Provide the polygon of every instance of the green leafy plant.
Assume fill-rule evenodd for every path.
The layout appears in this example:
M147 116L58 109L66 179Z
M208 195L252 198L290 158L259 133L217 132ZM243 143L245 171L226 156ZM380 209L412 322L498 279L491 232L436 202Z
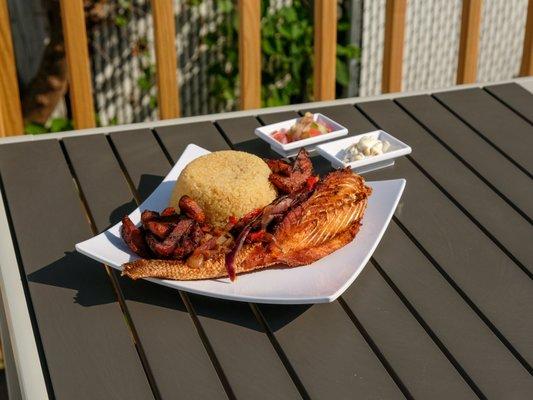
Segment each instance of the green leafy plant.
M273 10L270 6L270 1L264 0L262 4L261 36L262 64L262 106L275 106L312 100L313 70L313 26L312 3L308 0L294 0L290 6L285 6ZM204 39L205 44L213 51L218 52L218 57L208 70L211 81L210 95L224 109L234 109L239 95L238 62L238 26L237 13L232 0L223 0L217 3L217 11L222 17L220 21ZM351 60L360 58L360 50L356 45L337 43L336 78L338 95L349 84L350 78L348 65ZM350 27L347 13L342 13L338 26L339 37L344 40Z
M273 12L269 12L267 1L263 2L261 34L262 64L262 101L264 106L275 106L306 101L311 98L312 88L312 69L313 43L312 9L307 1L295 0L292 6L283 7Z
M66 118L53 118L45 124L40 124L32 122L26 124L24 130L26 134L32 134L34 135L46 133L54 133L64 131L73 130L74 128L71 120Z

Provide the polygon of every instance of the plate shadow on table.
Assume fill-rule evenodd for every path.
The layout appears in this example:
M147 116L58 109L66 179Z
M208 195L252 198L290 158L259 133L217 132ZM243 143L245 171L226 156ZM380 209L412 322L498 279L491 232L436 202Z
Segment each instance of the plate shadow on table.
M235 150L246 152L256 155L262 158L278 158L282 157L271 149L269 144L258 138L253 139L234 144L233 146Z
M139 182L136 187L136 189L141 199L145 199L152 194L163 180L164 176L149 174L142 174L140 178ZM171 167L170 164L167 173L170 171ZM130 212L132 211L137 207L135 205ZM114 211L109 218L113 217ZM120 207L117 208L120 209ZM121 216L118 217L121 218Z
M29 282L49 285L73 290L73 302L83 307L91 307L116 302L117 298L103 266L99 263L74 251L66 253L64 257L28 275ZM193 308L198 316L213 319L259 331L264 331L253 315L248 303L210 298L205 296L188 294ZM174 289L141 280L135 281L121 277L118 271L112 270L119 282L123 296L128 301L136 302L183 312L188 312L178 292ZM267 322L271 330L276 331L292 321L309 309L310 305L259 305L261 311L265 311Z
M44 267L28 275L28 281L43 284L66 288L73 290L73 302L83 307L91 307L116 302L116 295L108 278L105 270L101 264L75 251L65 252L63 257ZM115 275L120 283L122 294L126 300L186 312L188 312L178 292L173 289L142 280L134 281L120 276L120 272L112 269L111 273ZM263 331L255 318L251 318L252 313L248 304L239 302L209 298L204 296L189 294L193 308L198 316L215 319L253 329ZM288 323L307 310L309 306L281 306L271 306L278 310L273 314L276 318L267 318L270 329L276 330ZM141 178L137 189L144 199L161 183L163 177L155 175L144 174ZM114 209L109 216L109 226L115 225L124 216L133 211L137 206L134 200L130 200Z

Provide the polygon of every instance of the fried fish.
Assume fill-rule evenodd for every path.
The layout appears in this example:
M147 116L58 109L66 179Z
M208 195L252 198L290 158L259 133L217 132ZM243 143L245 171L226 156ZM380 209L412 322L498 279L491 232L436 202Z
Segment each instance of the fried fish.
M122 274L133 279L149 277L178 280L195 280L225 277L249 272L276 265L294 267L310 264L337 250L353 240L359 230L371 190L365 183L364 179L348 169L333 171L319 182L310 197L289 210L275 227L268 242L243 242L231 261L232 268L228 268L228 251L221 251L207 259L198 267L193 267L184 260L176 260L140 259L124 264Z

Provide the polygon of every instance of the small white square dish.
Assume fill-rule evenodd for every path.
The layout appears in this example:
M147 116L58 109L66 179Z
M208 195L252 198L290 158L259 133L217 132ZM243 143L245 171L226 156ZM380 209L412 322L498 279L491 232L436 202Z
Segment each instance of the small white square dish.
M149 278L148 281L180 290L213 297L239 301L280 304L303 304L332 302L345 291L355 279L367 263L382 237L397 206L405 185L405 179L368 182L373 191L369 199L367 209L362 221L362 226L354 241L318 261L306 266L291 268L274 268L241 275L232 283L229 278L193 281L178 281ZM113 227L94 237L76 245L76 251L121 271L123 264L138 258L123 241L120 234L120 222ZM167 207L175 182L186 165L193 160L210 152L191 143L186 149L178 161L155 191L135 210L129 216L136 225L140 224L141 211L147 209L160 211Z
M411 147L383 130L374 131L318 145L317 147L318 153L331 162L332 166L336 168L344 168L349 167L357 173L363 173L393 165L395 158L406 155L411 153ZM382 141L387 141L390 146L387 151L382 154L370 156L365 156L363 159L350 162L343 161L346 149L351 146L359 142L364 137L368 137Z
M331 132L308 138L284 144L272 137L272 134L282 129L289 130L292 126L296 124L301 117L288 120L273 124L262 126L255 129L255 134L263 140L270 144L271 148L283 157L287 157L295 155L302 148L306 148L306 151L313 152L317 144L323 142L331 140L348 134L348 129L324 115L320 113L314 113L313 116L314 121L321 122L332 128Z

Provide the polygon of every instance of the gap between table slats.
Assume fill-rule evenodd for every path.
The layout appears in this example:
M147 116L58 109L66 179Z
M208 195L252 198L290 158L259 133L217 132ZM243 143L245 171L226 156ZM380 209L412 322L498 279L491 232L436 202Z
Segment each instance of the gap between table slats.
M469 374L475 376L477 382L483 383L483 388L489 396L497 390L503 389L501 384L493 385L498 380L493 379L499 375L498 371L505 371L509 372L506 376L520 377L521 381L521 385L517 385L511 380L505 388L509 393L513 391L521 391L521 393L525 393L532 388L523 385L528 381L526 372L515 360L513 365L513 359L510 355L502 344L497 341L496 337L492 335L488 329L481 322L471 321L468 323L477 331L484 342L490 342L495 340L500 345L491 348L502 360L507 365L502 369L503 365L497 364L498 365L484 364L488 366L485 372L489 373L487 379L483 379L484 375L477 372L480 369L477 360L488 357L488 361L495 360L487 354L486 348L479 350L479 354L474 357L464 357L464 346L461 346L463 342L461 337L454 337L453 334L446 325L442 323L442 319L436 319L435 315L442 315L446 312L439 310L440 312L433 313L425 312L427 320L434 320L437 325L437 332L442 333L444 329L444 338L452 348L454 354L462 363L467 365ZM351 131L359 129L368 131L376 128L369 126L367 121L355 116L360 115L358 111L352 108L351 109L344 106L338 106L327 109L321 108L315 109L315 111L322 112L331 117L337 120L349 128ZM468 306L461 300L455 300L455 298L459 299L464 296L456 296L453 300L456 304L456 309L463 304L461 312L471 320L475 320L476 316L473 312L468 310ZM383 179L390 178L390 173L397 167L393 167L372 173L373 176L378 176ZM410 295L409 297L416 296L418 291L409 287L411 280L405 277L404 282L400 282L401 284ZM431 302L419 300L419 307L426 308ZM451 301L442 299L432 306L436 307L440 305L449 303ZM410 191L410 179L408 178L406 193ZM404 249L403 245L394 252L390 252L390 254L397 254L399 249ZM386 243L389 233L387 233L382 241ZM397 279L403 278L403 275L397 273ZM443 282L445 288L447 287L446 280L439 279ZM389 257L391 266L395 258ZM376 257L380 252L380 245L376 252ZM463 347L460 351L456 351L458 346ZM476 348L477 341L471 344ZM402 201L398 209L402 210ZM418 271L415 277L424 271ZM388 231L394 230L391 225ZM398 269L389 268L393 272ZM400 174L400 176L405 176L405 174ZM512 368L513 373L509 373ZM399 223L397 218L395 222ZM488 320L481 318L486 322ZM511 357L511 361L509 361L509 357ZM450 314L455 316L455 313ZM411 266L411 264L406 265Z
M158 128L153 132L168 160L171 164L175 163L186 147L186 143L192 143L211 150L218 150L229 149L229 144L226 138L220 130L213 124L207 122L192 124L183 128L178 127ZM249 304L254 315L264 330L282 362L297 388L303 398L310 398L304 387L281 348L257 311L257 307L253 304ZM198 135L198 129L210 131L210 135ZM221 303L224 301L218 300L214 302ZM177 130L181 131L178 134Z
M389 365L413 358L412 354L422 353L427 357L432 350L428 350L423 338L414 338L418 332L412 324L420 321L414 316L416 322L404 314L408 314L391 295L390 289L385 288L373 270L375 266L374 260L363 272L341 298L340 303L365 337L377 355L388 368L389 373L397 374ZM315 111L323 113L349 127L349 135L357 135L369 130L371 126L368 121L351 113L353 106L346 106L322 108ZM415 398L420 396L424 397L429 394L423 392L425 386L416 382L425 369L429 375L438 376L442 382L442 375L430 367L431 373L427 369L427 363L421 370L417 365L417 359L413 364L400 368L396 367L401 377L408 387L415 387L410 391ZM484 398L482 393L452 356L442 345L431 331L423 327L426 332L457 370L462 377L479 397ZM396 317L391 326L391 321L383 321L384 325L380 326L379 317L375 320L371 316L387 309L386 305L377 306L378 310L368 309L367 302L379 304L381 299L375 295L379 292L389 297L389 305L394 308L388 312ZM391 338L387 338L387 331L399 324L405 325L399 331L411 333L401 345L397 342L391 345ZM261 117L262 122L273 123L279 120L293 118L299 114L293 113L268 114ZM416 343L423 346L406 353L394 354L397 348L408 349L411 343ZM439 392L438 384L431 384L431 396ZM381 290L370 290L365 287L369 285L375 285L379 282ZM358 301L359 294L365 298L365 302ZM327 165L321 172L325 172L332 167ZM316 163L321 157L317 155L314 159ZM385 336L386 340L379 340L381 336ZM381 352L380 347L385 349L384 353ZM391 363L387 362L387 358L391 358ZM409 371L409 375L405 376L405 371ZM373 279L367 278L370 273ZM416 386L422 386L422 391ZM411 382L414 376L415 383ZM355 316L359 314L359 319Z
M533 226L505 202L488 186L467 168L451 153L444 148L414 120L393 102L389 100L361 103L356 105L372 121L393 135L399 137L413 147L413 153L407 157L415 167L421 171L452 202L510 258L522 269L527 276L533 277L533 254L530 250L527 239L533 236Z
M487 322L498 321L489 325L525 367L530 370L530 363L526 358L531 358L533 350L523 323L529 313L526 308L531 306L533 300L519 299L532 291L526 288L531 285L531 281L502 253L498 254L498 248L488 243L475 227L466 222L459 210L455 211L452 205L445 200L446 197L431 184L420 186L425 176L415 168L411 167L406 159L398 159L394 168L390 170L396 176L407 177L409 182L420 182L419 189L432 197L432 201L420 201L420 196L405 202L404 216L399 218L423 246L427 248L432 257L452 276L454 281L458 280L470 297L474 294L472 303L478 307ZM501 286L500 274L511 280L514 290L498 297L500 304L494 303L494 294L505 288ZM484 283L472 282L459 266L466 263L470 270L478 270L477 275ZM456 246L445 252L442 247L436 245L440 243ZM428 203L440 211L436 214L431 210L426 208ZM517 318L515 312L519 309L525 318ZM439 229L428 229L432 220ZM469 253L475 251L478 259L471 259ZM382 176L380 171L368 174L372 176ZM405 210L409 210L410 218L406 219ZM404 198L408 197L411 192L407 190L404 194ZM506 308L502 308L501 302L508 303ZM511 316L507 310L511 309L515 311ZM492 269L486 270L486 265L492 265ZM490 295L481 294L489 290ZM410 210L415 204L419 206L414 209ZM437 240L435 236L443 238ZM432 241L427 240L433 236ZM511 301L518 302L513 305ZM396 134L401 139L402 135Z
M273 308L287 310L288 317L285 327L294 325L294 321L290 322L292 318L291 315L299 316L298 321L304 321L304 327L296 328L299 332L312 334L316 336L316 346L309 345L308 349L305 353L308 357L317 360L317 362L308 361L313 365L320 365L324 356L325 343L330 343L333 335L338 336L339 340L345 341L357 331L345 324L350 324L349 319L342 315L342 310L336 305L331 305L322 305L318 307L325 307L329 306L332 311L335 311L333 320L338 322L343 321L339 330L333 329L325 329L329 332L324 337L324 327L318 328L305 325L309 325L309 321L314 320L316 312L316 308L307 309L305 306L276 306ZM275 343L280 345L292 366L311 397L322 396L333 393L346 393L351 392L351 388L353 384L348 386L338 385L340 387L324 386L328 382L335 376L346 376L350 369L339 370L339 366L335 367L320 379L310 379L310 375L308 370L304 370L304 374L302 377L302 370L296 367L293 362L295 355L302 356L298 353L294 353L294 345L289 348L291 354L288 353L286 343L280 342L278 338L280 326L276 327L279 329L272 329L272 318L265 314L263 305L257 305L260 314L264 317L265 323L270 329L276 339ZM386 396L391 396L393 393L397 393L392 397L396 397L400 392L392 391L395 386L391 386L381 379L374 377L371 380L375 382L379 386L382 393L390 393ZM257 123L254 118L242 121L241 128L249 131L250 127ZM356 390L364 389L364 393L372 393L373 388L365 382L365 385ZM345 364L348 358L345 351L342 355L338 355L338 361ZM366 363L374 371L377 360L373 362L371 358ZM364 354L366 359L366 354L371 350L361 347L360 354ZM357 339L361 346L365 340ZM307 342L310 340L302 337L302 342ZM329 339L320 341L318 337L327 338ZM353 357L354 352L350 351L350 357ZM348 347L353 349L354 345L348 345ZM268 147L262 149L268 152ZM349 337L344 333L350 332ZM303 316L299 314L305 311ZM327 357L333 357L329 353ZM224 126L218 128L224 129ZM347 383L352 383L348 380ZM246 143L253 146L253 144Z
M522 86L515 83L507 83L509 84L504 84L485 86L483 89L503 104L523 118L532 125L533 123L533 94Z
M131 332L133 342L135 346L152 391L156 399L161 399L161 397L148 363L138 335L134 326L123 296L116 274L108 265L103 265L111 282L119 303L127 325ZM98 234L99 230L91 213L84 193L63 141L60 141L61 148L76 187L91 229L94 235Z
M212 398L226 398L223 375L219 378L216 360L210 360L210 349L202 340L202 332L197 329L194 318L189 312L187 305L174 290L142 281L136 282L120 277L117 272L115 276L119 284L133 326L138 336L158 390L163 398L172 398L178 389L187 391L189 398L201 398L205 396ZM116 157L110 142L104 134L91 137L67 138L65 142L81 187L86 190L89 210L95 217L96 225L99 231L107 229L108 225L118 222L122 216L132 211L136 206L140 196L128 175L124 173L122 161ZM150 192L156 184L151 180L146 185L146 191Z
M387 323L384 319L380 318L380 313L375 307L372 300L365 299L361 302L356 295L352 295L359 312L367 327L366 330L353 314L348 312L348 315L380 361L399 386L406 397L428 396L430 392L425 392L429 387L425 387L418 377L425 368L434 375L439 377L441 382L446 382L445 387L440 388L438 382L434 382L431 386L431 394L437 397L445 391L449 392L456 390L455 395L461 397L467 397L473 395L454 369L442 355L431 340L399 302L388 303L392 309L388 312L397 316L393 323L399 330L409 332L408 337L402 338L402 344L395 347L384 332L384 328ZM244 141L236 145L241 148L253 146L251 142L258 139L244 140L250 138L249 134L253 125L253 119L239 120L234 123L229 123L231 127L239 128L239 131L228 132L228 136L238 137ZM376 279L371 279L371 270L361 274L353 285L345 294L348 295L375 283ZM282 113L280 114L269 114L261 116L261 123L271 123L284 119L298 117L297 113ZM412 355L417 354L416 349L407 350L413 343L418 343L419 347L428 359L424 360L421 365L422 358ZM380 347L385 348L388 354L381 353ZM259 308L271 308L275 306L259 306ZM370 294L377 294L375 290L370 290ZM320 157L313 157L313 161L317 161ZM248 133L242 127L244 123ZM395 296L391 291L389 295ZM229 124L225 124L226 130ZM379 295L373 299L379 299ZM368 332L373 332L369 336ZM377 338L376 342L373 338Z
M533 148L533 127L527 122L482 89L478 88L473 88L446 92L436 93L432 96L445 106L483 138L497 149L519 168L532 177L533 161L529 149Z
M88 238L91 234L81 202L59 144L56 140L0 146L2 178L16 237L14 238L20 250L21 265L24 270L23 281L27 280L30 296L28 303L33 308L38 329L37 341L41 341L54 398L149 398L152 393L118 304L111 283L101 265L73 251L74 243ZM89 352L87 344L95 346ZM24 168L20 169L20 163L24 163Z
M201 296L187 294L192 309L216 358L236 397L255 398L275 396L279 398L293 398L298 396L297 386L295 387L264 332L250 309L246 304L206 298ZM124 163L127 173L134 176L133 181L137 183L144 157L140 154L129 155L130 161L124 160L126 143L132 141L132 137L126 137L126 133L111 136ZM201 141L207 126L211 128L209 135L216 135L220 140L210 144L201 143L212 149L221 149L217 146L225 145L217 131L210 124L200 124L179 127L182 131L174 137L182 139L181 144L189 143L185 139L187 134L192 134ZM168 150L164 152L160 146L163 140L157 140L151 133L145 132L143 140L137 140L136 146L159 153L161 174L166 174L171 164L164 154L171 154ZM140 164L137 168L132 164L133 158ZM116 143L119 138L123 140L122 144ZM181 132L186 136L181 138ZM149 190L143 190L148 194Z
M468 126L458 119L447 109L429 95L415 96L398 99L394 101L417 122L433 137L512 207L531 224L533 213L533 203L531 199L533 195L533 188L530 184L531 179L473 131Z

